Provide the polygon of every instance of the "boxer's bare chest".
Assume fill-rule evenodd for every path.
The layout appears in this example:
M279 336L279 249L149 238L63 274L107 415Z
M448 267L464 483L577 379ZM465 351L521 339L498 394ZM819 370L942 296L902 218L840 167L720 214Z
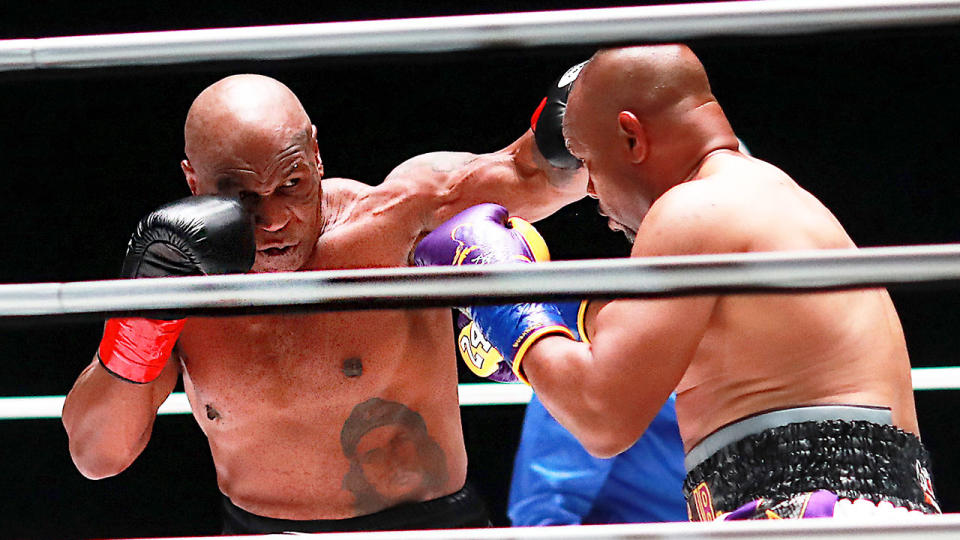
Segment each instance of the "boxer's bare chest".
M449 320L434 313L408 310L374 311L359 311L218 318L197 318L188 320L177 346L192 396L208 419L226 422L232 417L255 417L258 410L295 407L305 412L308 408L346 406L365 396L374 395L393 384L398 369L423 356L423 348L432 346ZM401 231L385 234L368 223L359 223L365 227L352 226L340 227L322 237L317 248L315 268L321 270L405 265L409 249L403 246L408 235ZM324 395L323 403L303 397Z
M324 395L326 405L340 399L347 403L360 395L373 392L389 383L397 363L401 361L405 343L409 338L407 316L400 312L359 312L351 313L247 317L224 319L190 319L177 346L193 391L208 410L209 419L229 420L220 416L229 413L235 417L255 413L258 409L308 408L317 400L304 397Z
M219 485L234 503L257 514L298 519L336 519L372 512L403 501L436 498L461 488L467 466L458 413L455 353L449 310L370 310L221 318L189 318L177 345L186 390L197 421L208 438L216 466ZM390 201L364 205L329 205L334 224L325 223L309 270L329 270L407 266L411 250L423 227L404 204ZM384 456L376 463L367 463L366 455ZM413 429L412 440L403 426Z

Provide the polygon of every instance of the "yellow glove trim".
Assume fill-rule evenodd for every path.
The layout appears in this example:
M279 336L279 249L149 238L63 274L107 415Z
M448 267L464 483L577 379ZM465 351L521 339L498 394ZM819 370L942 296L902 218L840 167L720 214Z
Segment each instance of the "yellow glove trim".
M582 342L590 345L590 340L587 335L585 323L585 316L588 308L589 300L582 300L578 310L577 321L577 330Z
M547 335L558 334L564 335L572 340L575 340L573 334L567 327L560 325L546 326L538 329L529 335L517 351L512 365L512 369L514 373L520 381L529 386L530 383L522 373L521 364L523 358L530 346L543 337Z
M508 226L521 234L533 253L535 261L540 262L550 261L550 256L549 251L544 239L535 228L535 227L528 222L518 217L512 217L508 219Z

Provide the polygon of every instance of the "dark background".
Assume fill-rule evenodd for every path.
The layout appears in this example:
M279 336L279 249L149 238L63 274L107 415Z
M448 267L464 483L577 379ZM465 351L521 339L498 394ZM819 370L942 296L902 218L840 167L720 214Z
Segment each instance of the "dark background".
M275 76L296 91L319 128L319 143L328 176L350 177L374 184L403 159L432 150L493 151L520 136L548 83L572 64L589 56L594 47L556 47L422 56L391 56L261 63L0 74L0 185L2 189L0 282L73 281L116 277L127 237L138 219L160 203L188 195L178 164L182 156L182 120L191 101L202 88L225 75L247 70ZM716 94L738 134L757 156L778 165L830 207L860 246L960 242L955 210L960 199L954 173L959 167L958 26L808 36L696 40L689 42L705 63ZM0 537L85 537L213 534L218 528L218 494L207 445L191 416L160 416L149 447L131 468L116 478L94 482L83 479L70 463L65 435L58 420L0 421ZM8 38L603 6L603 2L474 2L467 6L435 2L370 4L314 2L154 3L135 5L106 1L93 6L40 2L0 7L0 38ZM48 325L0 329L0 352L5 360L0 396L64 394L89 359L100 337L100 324ZM472 482L479 486L502 525L512 453L519 433L522 406L463 408ZM955 365L959 341L957 290L893 291L915 366ZM954 458L956 392L918 392L918 412L924 439L933 454L935 478L945 512L960 510L960 484ZM624 239L606 230L591 201L584 201L539 224L556 258L621 256L628 250Z

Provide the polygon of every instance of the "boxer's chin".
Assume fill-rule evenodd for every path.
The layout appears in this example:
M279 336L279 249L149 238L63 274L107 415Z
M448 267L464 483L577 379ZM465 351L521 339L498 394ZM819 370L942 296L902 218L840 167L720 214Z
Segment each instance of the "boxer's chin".
M256 273L295 271L300 270L305 263L305 258L301 248L302 244L295 244L295 245L278 248L272 248L257 250L255 261L251 271Z

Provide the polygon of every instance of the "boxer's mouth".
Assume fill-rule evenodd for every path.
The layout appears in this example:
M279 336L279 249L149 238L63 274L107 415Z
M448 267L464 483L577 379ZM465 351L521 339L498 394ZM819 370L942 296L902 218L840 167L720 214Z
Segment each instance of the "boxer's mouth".
M263 254L269 257L281 256L286 254L294 248L297 244L286 244L282 245L272 245L258 249L258 252Z

